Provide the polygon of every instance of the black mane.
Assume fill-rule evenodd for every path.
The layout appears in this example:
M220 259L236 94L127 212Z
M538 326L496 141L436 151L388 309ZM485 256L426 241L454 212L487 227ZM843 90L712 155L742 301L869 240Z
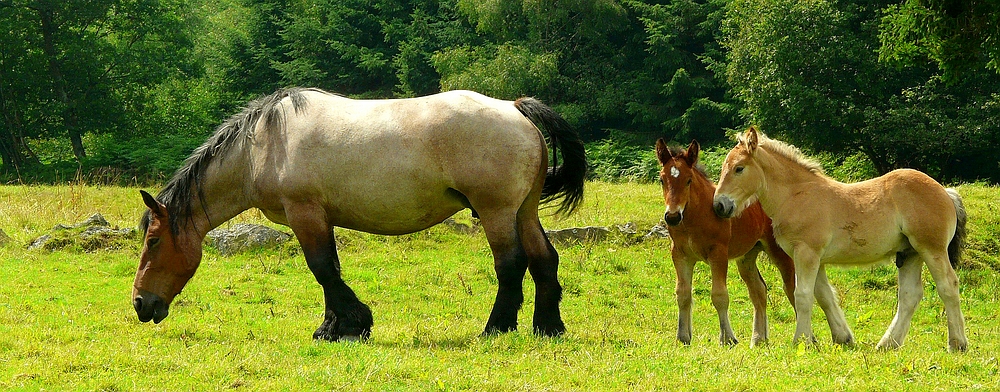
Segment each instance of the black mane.
M192 216L192 203L196 195L198 200L204 199L202 186L207 169L219 159L224 159L231 151L245 148L245 142L251 138L257 123L264 117L267 127L280 126L283 119L280 115L283 111L274 109L286 96L291 99L293 109L297 112L306 106L305 91L324 91L316 89L296 88L280 89L271 95L262 97L248 103L241 112L231 117L219 126L206 142L194 150L155 198L167 207L167 212L170 217L170 227L172 234L177 235L180 229ZM145 234L150 222L150 212L147 208L141 219L139 229Z

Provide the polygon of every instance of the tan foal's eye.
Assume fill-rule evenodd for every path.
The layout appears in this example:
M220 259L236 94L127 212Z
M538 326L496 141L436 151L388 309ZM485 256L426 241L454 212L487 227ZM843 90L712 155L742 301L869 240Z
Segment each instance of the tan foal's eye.
M743 166L737 166L734 171L735 171L736 174L740 174L744 171L745 167Z

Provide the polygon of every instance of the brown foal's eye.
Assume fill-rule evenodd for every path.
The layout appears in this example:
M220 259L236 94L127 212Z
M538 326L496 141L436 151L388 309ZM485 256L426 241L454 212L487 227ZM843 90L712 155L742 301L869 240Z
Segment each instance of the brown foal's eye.
M158 244L160 239L159 237L150 237L147 241L147 248L151 248Z

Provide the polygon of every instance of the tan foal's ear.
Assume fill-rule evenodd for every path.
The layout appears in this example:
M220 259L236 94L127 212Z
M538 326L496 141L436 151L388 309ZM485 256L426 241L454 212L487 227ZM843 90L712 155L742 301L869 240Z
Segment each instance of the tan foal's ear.
M655 146L657 156L659 161L661 165L665 164L670 161L672 157L670 152L663 138L659 138L656 143L656 148Z
M744 136L744 140L746 141L746 146L748 150L751 154L755 152L758 146L759 141L758 132L755 126L751 126L746 132Z

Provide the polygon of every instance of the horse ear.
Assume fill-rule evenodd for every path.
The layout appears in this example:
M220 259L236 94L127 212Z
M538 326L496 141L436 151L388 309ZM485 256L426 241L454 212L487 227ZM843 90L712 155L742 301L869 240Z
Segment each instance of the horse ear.
M162 204L157 201L154 197L144 190L140 190L140 193L146 206L148 207L153 214L160 217L165 216L166 207Z
M744 139L746 140L747 147L750 153L753 153L757 149L759 141L758 132L755 126L752 126L746 131Z
M693 166L697 163L699 156L700 149L700 145L697 141L693 139L690 144L687 150L686 155L686 159L689 165Z
M659 138L656 143L656 151L658 159L661 164L666 164L672 157L668 148L663 138Z

